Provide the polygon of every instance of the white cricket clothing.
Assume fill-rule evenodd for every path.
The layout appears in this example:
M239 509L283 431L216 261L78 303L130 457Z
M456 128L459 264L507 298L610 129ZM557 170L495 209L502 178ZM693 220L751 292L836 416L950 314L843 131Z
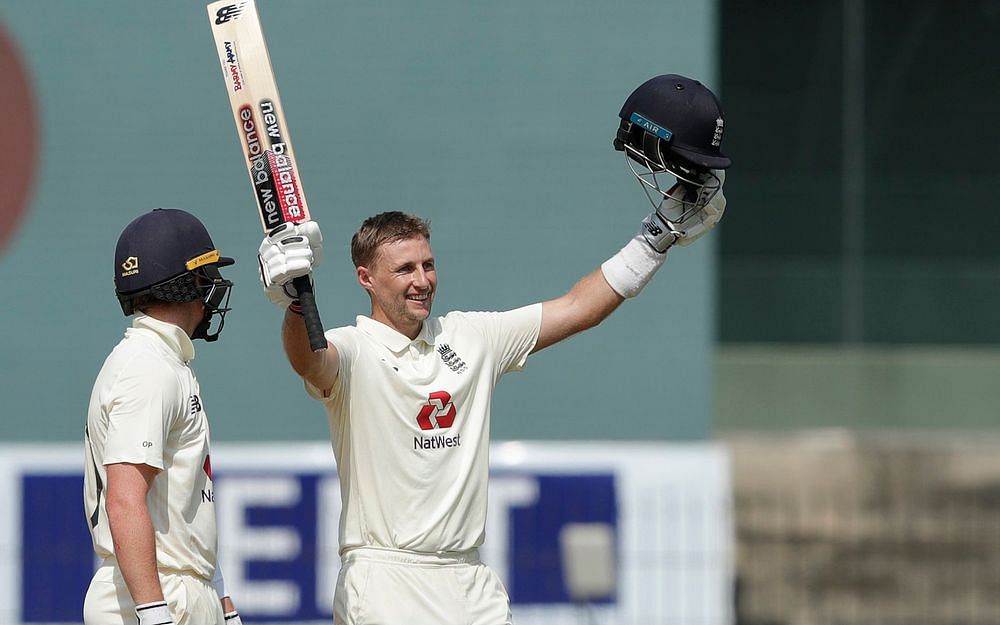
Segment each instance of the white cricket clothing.
M334 624L339 625L361 625L372 623L387 625L510 625L512 621L509 598L498 576L480 561L475 551L452 555L421 554L372 548L356 548L345 554L340 572L334 606Z
M226 625L220 600L213 586L201 577L188 574L161 573L159 577L162 590L175 625ZM138 625L138 620L135 613L135 606L120 570L114 560L107 560L97 569L86 594L83 609L84 625Z
M412 340L384 324L364 316L357 317L357 325L328 330L326 338L338 351L340 366L337 382L325 394L306 383L309 394L325 402L341 486L342 508L339 537L341 555L361 546L429 553L469 552L482 544L485 533L491 402L495 385L503 374L522 369L537 340L541 322L541 303L505 312L456 312L426 320L417 338Z
M216 568L217 539L212 476L209 451L210 441L209 423L202 404L198 382L189 365L195 354L191 340L181 328L144 315L138 315L124 337L107 358L96 380L90 400L86 434L85 511L96 554L105 561L115 555L106 509L107 465L119 463L144 464L159 469L146 498L155 533L157 564L160 571L187 572L210 581Z

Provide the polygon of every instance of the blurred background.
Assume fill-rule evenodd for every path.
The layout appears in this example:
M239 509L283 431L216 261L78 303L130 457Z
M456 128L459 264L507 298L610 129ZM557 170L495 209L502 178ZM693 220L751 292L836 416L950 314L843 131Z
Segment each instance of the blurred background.
M557 296L622 246L650 208L612 142L623 99L649 76L675 72L699 79L719 94L727 114L723 149L735 162L726 179L726 218L711 236L672 254L656 281L598 328L535 357L498 387L493 416L495 474L487 549L506 578L518 622L680 623L778 625L917 623L982 625L1000 623L1000 325L1000 227L990 192L1000 173L997 61L1000 1L943 2L691 0L468 3L440 0L342 4L308 0L258 0L310 210L323 226L326 250L316 292L326 326L346 325L369 309L349 263L349 238L366 215L399 208L431 218L441 281L435 310L501 310ZM10 287L0 309L3 416L0 420L0 495L14 504L0 515L0 623L75 622L92 563L79 493L82 434L89 391L101 363L127 326L113 294L112 255L119 232L131 219L157 206L182 207L202 218L222 252L235 257L233 307L220 343L199 346L195 366L212 423L220 497L248 502L226 521L241 541L226 572L248 596L283 578L298 603L247 603L246 622L328 622L323 590L337 558L321 536L335 536L336 505L324 499L334 464L322 409L306 397L279 350L279 314L258 291L255 252L261 236L203 2L144 3L7 0L0 5L0 132L0 279ZM285 523L300 547L284 564L256 530ZM291 483L254 482L259 472L297 475ZM253 492L298 493L278 502L253 501ZM580 580L579 570L607 572Z

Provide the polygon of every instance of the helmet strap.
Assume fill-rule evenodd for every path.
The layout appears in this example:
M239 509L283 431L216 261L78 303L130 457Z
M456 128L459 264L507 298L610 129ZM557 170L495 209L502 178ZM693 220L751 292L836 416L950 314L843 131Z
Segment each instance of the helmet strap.
M206 306L203 318L192 334L192 339L202 339L208 342L213 342L217 341L223 329L225 321L225 313L228 309L225 311L211 310ZM212 318L218 314L219 319L219 323L214 333L209 333L212 322Z

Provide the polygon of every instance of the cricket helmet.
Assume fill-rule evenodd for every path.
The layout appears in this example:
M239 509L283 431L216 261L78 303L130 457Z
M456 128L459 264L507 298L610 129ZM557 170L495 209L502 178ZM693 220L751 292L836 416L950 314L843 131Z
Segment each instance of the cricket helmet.
M203 223L186 211L170 208L158 208L140 216L127 225L118 239L115 255L115 290L124 314L128 316L135 312L134 301L141 296L148 296L158 301L179 303L201 300L205 303L205 317L193 337L214 341L222 330L232 282L222 278L218 268L234 264L234 259L221 256ZM220 323L215 334L207 334L214 315L219 315Z
M654 207L658 209L669 199L679 221L708 203L720 189L723 181L722 171L731 166L731 160L720 151L725 123L721 104L712 91L696 80L675 74L665 74L648 79L630 94L619 112L620 122L613 144L615 149L625 153L627 164L642 185ZM677 180L660 181L660 177L668 174Z
M621 119L619 132L614 142L615 149L627 151L627 146L656 163L662 163L679 157L686 165L703 170L728 168L732 161L720 151L726 120L721 105L712 91L698 81L675 74L666 74L649 79L633 91L625 102L619 114Z

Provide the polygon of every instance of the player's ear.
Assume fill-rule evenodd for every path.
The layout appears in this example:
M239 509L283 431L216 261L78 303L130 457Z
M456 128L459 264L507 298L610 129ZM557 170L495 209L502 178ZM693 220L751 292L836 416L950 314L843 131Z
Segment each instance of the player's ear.
M373 289L371 273L367 267L359 266L355 268L358 282L365 290L370 291Z

